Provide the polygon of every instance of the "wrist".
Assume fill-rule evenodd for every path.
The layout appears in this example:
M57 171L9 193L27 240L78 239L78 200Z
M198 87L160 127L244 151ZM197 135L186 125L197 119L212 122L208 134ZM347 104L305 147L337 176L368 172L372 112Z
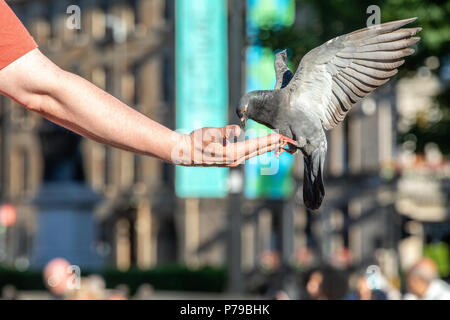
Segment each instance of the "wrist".
M182 134L175 132L175 134L171 136L171 140L169 149L169 153L166 160L169 163L176 165L189 165L191 161L189 160L191 159L190 155L191 151L191 136L188 134Z

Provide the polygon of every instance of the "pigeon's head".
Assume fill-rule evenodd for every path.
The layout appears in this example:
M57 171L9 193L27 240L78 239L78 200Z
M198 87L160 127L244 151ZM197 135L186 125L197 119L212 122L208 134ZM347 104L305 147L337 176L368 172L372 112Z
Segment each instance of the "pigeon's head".
M246 94L242 97L238 106L237 107L236 112L241 122L241 126L244 128L248 119L251 118L252 111L253 111L260 100L260 93L257 91L253 91Z
M284 50L278 53L275 58L275 67L278 69L286 69L287 63L287 52L288 51Z

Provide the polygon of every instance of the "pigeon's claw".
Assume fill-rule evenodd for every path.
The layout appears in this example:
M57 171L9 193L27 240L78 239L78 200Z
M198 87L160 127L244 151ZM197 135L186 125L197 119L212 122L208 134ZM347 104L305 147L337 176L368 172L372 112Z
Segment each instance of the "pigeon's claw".
M283 142L283 143L275 153L276 158L279 159L279 156L284 152L290 152L286 149L283 148L287 145L288 142Z
M284 152L286 152L293 155L294 154L298 151L294 149L284 149L283 148Z
M278 160L279 158L279 157L282 153L287 152L289 151L285 150L287 149L281 148L276 152L275 151L275 156L276 156Z
M289 147L288 149L284 149L285 146L289 144L293 145L294 147L298 147L298 145L296 141L283 135L281 135L281 139L283 142L283 144L282 144L277 152L275 152L275 156L278 158L282 153L286 152L290 154L295 154L296 150L297 149Z

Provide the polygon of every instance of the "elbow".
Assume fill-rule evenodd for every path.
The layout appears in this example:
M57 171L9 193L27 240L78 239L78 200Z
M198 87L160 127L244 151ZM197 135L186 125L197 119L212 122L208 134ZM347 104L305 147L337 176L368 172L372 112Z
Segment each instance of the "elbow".
M58 80L65 71L57 68L57 70L53 70L53 77L48 79L45 81L41 82L39 86L32 89L26 91L24 95L23 101L21 104L25 106L25 108L31 111L36 112L40 114L48 114L52 106L57 99L58 93Z
M65 72L54 64L37 49L19 59L7 68L1 70L0 75L0 93L5 95L11 98L21 105L30 110L38 112L44 112L48 108L47 104L52 102L52 98L58 93L58 89L61 84L61 79Z
M46 93L35 90L30 86L24 86L22 83L21 85L13 86L14 90L6 91L8 90L0 90L0 93L8 97L13 100L18 104L24 107L28 110L38 112L42 111L44 107L46 98L44 97L49 95Z
M21 104L28 110L39 113L43 113L45 109L45 103L44 101L46 100L44 94L28 93Z

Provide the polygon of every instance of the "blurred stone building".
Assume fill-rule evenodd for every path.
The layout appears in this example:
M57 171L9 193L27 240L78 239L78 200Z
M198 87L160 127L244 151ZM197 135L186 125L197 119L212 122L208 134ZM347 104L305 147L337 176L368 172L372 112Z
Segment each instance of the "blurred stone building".
M36 209L42 205L41 197L50 197L45 186L53 186L52 193L65 186L66 205L78 195L83 193L87 197L99 196L97 208L91 220L96 226L93 236L95 240L87 248L106 262L125 268L133 264L146 268L156 264L159 250L162 260L173 261L176 255L173 215L165 216L174 211L175 202L170 186L172 182L172 169L160 161L105 146L80 137L17 106L9 99L1 97L1 203L13 203L17 210L17 222L5 231L1 257L4 262L13 263L19 258L32 259L41 226L38 219L43 213ZM151 118L171 126L173 98L173 2L160 0L120 1L9 1L10 5L36 40L41 51L62 68L80 75ZM70 5L77 5L80 9L80 29L67 27L68 17L75 13ZM156 240L159 236L169 248L156 248ZM82 238L87 231L82 229L73 237ZM77 199L72 206L77 207L82 199ZM54 197L62 197L58 192Z

